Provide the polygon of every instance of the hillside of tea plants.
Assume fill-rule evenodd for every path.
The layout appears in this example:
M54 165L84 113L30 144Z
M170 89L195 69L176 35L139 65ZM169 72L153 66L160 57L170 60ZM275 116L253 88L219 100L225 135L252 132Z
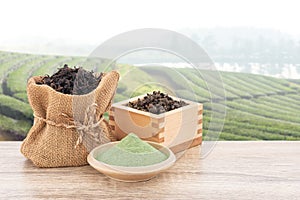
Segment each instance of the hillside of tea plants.
M224 127L219 139L222 140L300 140L300 80L291 80L281 79L257 75L240 73L220 72L221 77L223 81L226 97L226 115ZM24 54L0 51L0 140L21 140L25 137L33 122L33 118L32 111L27 99L26 90L26 83L29 77L39 75L51 74L66 63L70 66L79 66L84 65L85 69L96 71L101 71L101 66L88 61L83 57L74 57ZM121 78L114 101L118 102L134 95L143 94L158 89L165 90L164 85L175 88L173 95L187 99L195 100L204 104L204 135L206 134L212 113L211 108L216 108L225 102L218 89L212 90L215 92L213 104L211 101L211 93L208 91L206 82L190 68L180 68L172 69L157 67L136 67L124 64L114 64L110 68L117 69L121 74ZM208 74L207 78L212 82L215 82L213 74L210 76L208 71L201 71ZM222 122L223 119L216 118L214 122ZM185 82L179 81L180 77L184 77ZM161 84L152 84L156 82Z

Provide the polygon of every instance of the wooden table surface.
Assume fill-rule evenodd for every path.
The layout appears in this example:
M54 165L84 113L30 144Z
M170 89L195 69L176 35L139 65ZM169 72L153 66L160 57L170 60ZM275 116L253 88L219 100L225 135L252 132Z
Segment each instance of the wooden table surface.
M99 173L90 166L44 169L34 167L32 163L24 158L19 151L21 142L0 142L0 199L41 199L45 198L80 199L198 199L280 199L300 199L300 142L260 142L218 142L213 151L205 159L200 159L199 147L193 148L188 151L178 160L174 166L157 177L146 182L132 183L125 183L112 180Z

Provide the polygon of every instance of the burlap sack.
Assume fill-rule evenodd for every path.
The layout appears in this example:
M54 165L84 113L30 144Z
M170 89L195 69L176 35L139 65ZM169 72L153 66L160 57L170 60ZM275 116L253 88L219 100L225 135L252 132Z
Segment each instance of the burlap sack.
M104 75L97 88L92 92L85 95L68 95L57 92L47 85L39 85L35 83L43 77L36 76L29 79L27 87L27 91L29 102L34 112L34 123L27 136L23 142L21 148L21 152L37 166L42 167L80 166L87 164L87 156L92 147L105 142L113 141L114 137L108 124L103 118L103 113L108 111L115 93L119 77L119 72L113 71ZM87 148L86 144L92 145Z

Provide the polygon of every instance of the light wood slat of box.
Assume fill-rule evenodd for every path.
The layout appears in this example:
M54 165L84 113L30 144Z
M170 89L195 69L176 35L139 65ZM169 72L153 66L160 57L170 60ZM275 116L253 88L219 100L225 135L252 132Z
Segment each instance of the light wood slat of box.
M201 144L202 142L202 128L203 108L202 104L174 97L171 98L185 101L188 105L159 115L146 112L131 108L125 105L130 101L134 101L141 97L141 99L146 95L142 95L131 99L113 104L109 112L109 123L118 140L120 140L125 137L129 133L134 133L144 140L152 141L162 143L170 148L174 152L176 153Z

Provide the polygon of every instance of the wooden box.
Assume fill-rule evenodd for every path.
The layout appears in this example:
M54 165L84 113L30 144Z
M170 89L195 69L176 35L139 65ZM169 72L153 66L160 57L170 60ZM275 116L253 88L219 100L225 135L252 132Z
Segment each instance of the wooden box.
M182 99L181 100L185 101L188 105L159 115L146 112L131 108L125 105L130 101L134 101L141 97L141 99L146 95L142 95L137 97L113 104L109 112L109 123L118 140L120 140L129 133L134 133L140 137L141 139L161 143L170 148L175 153L179 152L198 145L202 144L202 130L203 108L202 104ZM179 100L177 97L171 97L174 99Z

